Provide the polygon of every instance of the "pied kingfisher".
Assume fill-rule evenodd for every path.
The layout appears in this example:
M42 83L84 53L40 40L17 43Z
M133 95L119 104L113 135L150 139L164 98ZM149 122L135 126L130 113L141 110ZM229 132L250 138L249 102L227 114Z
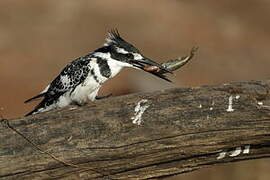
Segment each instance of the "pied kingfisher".
M141 69L157 76L161 78L169 81L168 79L154 71L150 70L146 67L154 67L166 72L171 72L171 71L157 63L142 55L139 50L120 36L117 30L113 30L108 33L106 42L102 47L87 55L78 58L69 63L61 72L40 94L25 101L26 103L38 98L43 98L43 100L35 107L33 111L29 112L26 116L51 110L51 109L60 108L73 104L81 105L85 104L87 100L93 101L102 97L97 96L99 90L104 82L118 74L123 67L129 67L137 69Z

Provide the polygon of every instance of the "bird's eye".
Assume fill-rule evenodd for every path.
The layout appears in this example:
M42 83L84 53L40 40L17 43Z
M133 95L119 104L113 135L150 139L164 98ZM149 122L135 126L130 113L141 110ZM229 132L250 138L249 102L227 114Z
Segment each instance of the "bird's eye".
M129 54L131 53L127 54L126 53L126 57L132 59L134 58L133 54Z

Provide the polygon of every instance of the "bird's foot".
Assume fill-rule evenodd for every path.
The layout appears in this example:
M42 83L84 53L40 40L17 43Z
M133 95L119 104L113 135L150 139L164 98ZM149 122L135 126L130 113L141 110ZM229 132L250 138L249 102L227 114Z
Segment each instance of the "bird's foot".
M112 96L112 93L109 94L104 96L96 96L95 99L98 100L104 99L109 97Z

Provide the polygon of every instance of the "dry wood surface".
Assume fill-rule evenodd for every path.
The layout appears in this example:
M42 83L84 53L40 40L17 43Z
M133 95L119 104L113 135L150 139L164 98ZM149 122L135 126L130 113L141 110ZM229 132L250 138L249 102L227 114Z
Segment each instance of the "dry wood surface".
M61 110L56 110L32 116L14 119L4 120L0 126L0 179L132 179L139 179L158 178L188 172L212 165L237 161L270 157L270 80L260 81L241 82L212 86L207 86L192 88L177 88L160 91L127 95L100 100L82 107L70 106ZM31 141L29 142L17 133L20 133Z

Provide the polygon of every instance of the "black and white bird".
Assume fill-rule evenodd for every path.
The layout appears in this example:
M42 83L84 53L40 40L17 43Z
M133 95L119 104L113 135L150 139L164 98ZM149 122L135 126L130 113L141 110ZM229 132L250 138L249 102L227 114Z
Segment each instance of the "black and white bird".
M137 69L141 69L157 76L168 81L170 81L165 77L153 71L146 71L145 66L157 67L164 72L164 71L172 73L168 69L153 61L141 54L140 51L131 44L123 39L119 34L117 30L109 31L105 44L102 47L87 55L78 58L69 63L61 72L40 94L25 101L26 103L39 98L43 98L43 100L35 107L33 111L29 112L26 116L51 110L57 108L61 108L72 104L83 105L89 100L93 101L98 99L98 92L104 82L118 74L122 68L129 67Z

